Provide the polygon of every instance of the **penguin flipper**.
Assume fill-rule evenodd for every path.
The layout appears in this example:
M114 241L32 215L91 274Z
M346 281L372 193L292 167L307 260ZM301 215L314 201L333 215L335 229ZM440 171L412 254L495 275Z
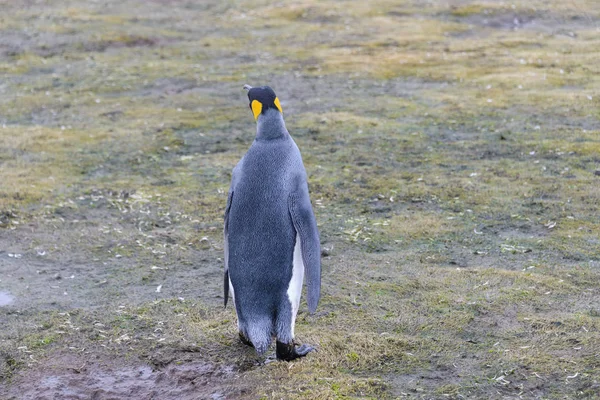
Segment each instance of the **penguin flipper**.
M321 274L320 253L320 243L319 234L315 217L308 194L308 189L293 193L289 197L288 207L296 231L300 238L302 256L305 268L305 277L307 285L307 300L309 312L314 313L318 304L320 297Z
M228 254L228 230L229 214L231 207L233 195L233 191L230 191L228 196L226 208L224 218L224 284L223 288L224 294L224 309L227 305L229 294L229 285L228 262L229 257Z

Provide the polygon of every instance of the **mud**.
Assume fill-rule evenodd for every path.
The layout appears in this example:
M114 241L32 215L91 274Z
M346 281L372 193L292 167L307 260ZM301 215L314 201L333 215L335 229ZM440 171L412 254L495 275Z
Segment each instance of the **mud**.
M233 395L238 398L244 394L238 390L234 390L230 385L235 379L235 372L232 366L220 367L202 361L190 362L180 365L170 365L166 368L153 370L151 366L141 363L126 362L116 363L112 360L90 360L94 358L59 353L35 366L29 373L16 377L10 389L0 387L0 395L7 400L27 399L46 400L58 399L65 400L101 400L130 398L143 400L158 399L173 400L177 399L186 400L208 399L215 400L224 399Z

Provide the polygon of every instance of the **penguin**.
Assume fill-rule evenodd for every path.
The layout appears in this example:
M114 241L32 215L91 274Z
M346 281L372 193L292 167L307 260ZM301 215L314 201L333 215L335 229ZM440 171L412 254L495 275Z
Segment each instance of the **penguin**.
M245 344L253 346L259 355L264 354L275 336L276 342L276 355L279 360L289 361L305 356L314 349L310 344L297 345L294 341L294 328L304 278L307 286L307 301L309 312L314 314L320 298L321 269L319 232L309 196L307 177L299 149L286 128L280 102L274 91L269 86L253 87L244 84L244 89L248 91L249 105L257 125L255 140L234 169L228 194L224 218L224 304L226 308L230 292L236 310L240 340Z

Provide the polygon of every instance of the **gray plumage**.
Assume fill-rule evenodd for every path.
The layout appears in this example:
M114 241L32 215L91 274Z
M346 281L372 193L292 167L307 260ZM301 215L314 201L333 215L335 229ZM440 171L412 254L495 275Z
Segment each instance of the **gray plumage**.
M287 131L281 112L275 108L263 109L257 120L257 133L254 142L234 169L225 212L224 238L225 260L224 292L226 305L231 282L240 335L248 339L259 353L266 351L274 335L280 343L292 344L295 315L288 291L294 266L294 250L298 238L307 286L307 300L309 311L314 313L320 297L320 245L317 227L309 196L306 174L299 149Z

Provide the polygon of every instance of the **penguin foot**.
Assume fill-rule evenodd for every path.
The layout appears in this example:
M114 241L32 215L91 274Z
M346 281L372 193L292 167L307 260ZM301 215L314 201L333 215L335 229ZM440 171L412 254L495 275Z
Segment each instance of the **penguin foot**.
M244 344L251 347L254 347L253 343L240 331L239 334L240 341Z
M277 341L276 344L276 353L277 359L287 361L291 361L298 358L306 356L310 352L314 350L312 346L305 344L297 347L294 343L287 344Z

